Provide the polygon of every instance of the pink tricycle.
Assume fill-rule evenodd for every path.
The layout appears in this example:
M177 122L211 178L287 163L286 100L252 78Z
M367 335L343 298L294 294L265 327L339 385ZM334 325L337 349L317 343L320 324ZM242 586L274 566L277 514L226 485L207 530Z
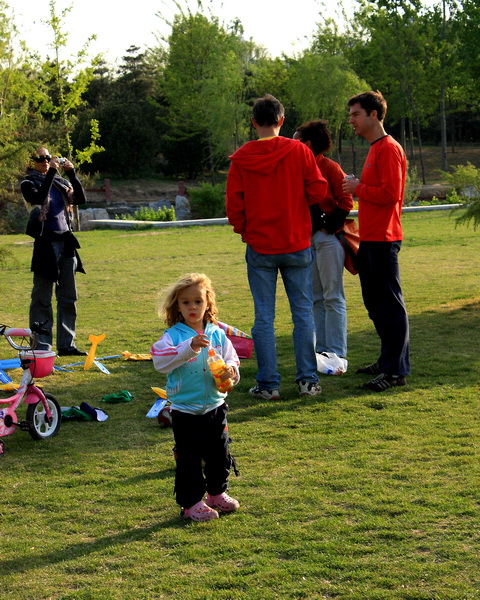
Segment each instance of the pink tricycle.
M0 324L0 335L4 336L12 348L18 351L21 366L23 373L17 393L6 399L0 399L0 438L12 434L19 428L30 433L34 439L43 439L51 437L57 433L61 423L61 411L58 402L51 394L45 393L35 385L33 379L45 377L52 373L54 365L55 351L36 350L37 338L38 333L44 333L41 324L34 323L30 329L10 328ZM19 422L15 411L23 400L27 405L26 420ZM0 439L0 457L5 453L5 443ZM12 338L22 338L18 345Z

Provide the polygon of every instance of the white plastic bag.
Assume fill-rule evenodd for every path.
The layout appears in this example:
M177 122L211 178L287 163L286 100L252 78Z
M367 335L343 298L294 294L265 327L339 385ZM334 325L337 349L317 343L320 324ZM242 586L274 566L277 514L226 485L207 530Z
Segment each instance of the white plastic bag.
M341 375L347 371L348 364L347 360L338 356L334 353L328 353L325 352L316 354L317 364L317 369L319 373L330 375Z

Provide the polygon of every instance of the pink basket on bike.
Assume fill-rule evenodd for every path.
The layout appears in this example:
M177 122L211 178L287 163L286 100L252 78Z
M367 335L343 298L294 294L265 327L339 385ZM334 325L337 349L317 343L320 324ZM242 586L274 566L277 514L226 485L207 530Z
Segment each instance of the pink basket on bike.
M55 351L39 350L24 352L23 358L34 361L28 366L33 377L38 378L46 377L52 373L54 365L54 360L56 355Z

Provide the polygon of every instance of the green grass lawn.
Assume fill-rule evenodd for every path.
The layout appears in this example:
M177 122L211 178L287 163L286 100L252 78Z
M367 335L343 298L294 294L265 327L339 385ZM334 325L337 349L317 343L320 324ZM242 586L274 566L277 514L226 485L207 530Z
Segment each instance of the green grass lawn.
M85 402L103 408L109 415L107 422L65 422L55 438L35 443L25 431L6 438L7 452L1 463L1 547L0 564L1 598L20 600L274 600L278 599L401 600L459 600L480 598L479 401L480 343L480 231L456 226L447 212L429 212L404 215L405 242L400 256L403 286L411 323L412 373L407 386L378 394L358 389L365 377L355 374L355 368L377 358L378 341L361 301L358 277L345 273L349 323L349 371L340 377L321 377L323 395L309 399L298 399L291 336L291 320L283 287L279 285L276 323L283 401L260 402L247 396L256 372L255 359L242 360L242 380L229 397L232 446L241 474L231 479L231 494L241 502L240 511L204 525L182 522L173 495L173 434L144 416L156 398L150 386L165 386L165 377L155 372L150 362L104 361L112 375L76 368L74 373L57 372L43 381L44 389L55 395L63 407ZM186 271L204 271L214 280L222 319L248 332L252 325L252 303L247 284L243 244L228 226L152 231L96 231L79 233L87 275L78 275L78 346L88 350L88 334L107 334L96 354L146 353L164 328L155 311L159 291ZM0 235L0 246L11 251L0 280L0 321L11 326L26 326L31 285L29 237ZM101 396L127 389L136 397L130 404L104 404ZM3 341L0 359L16 356ZM58 365L73 361L58 357ZM9 371L16 381L20 371Z

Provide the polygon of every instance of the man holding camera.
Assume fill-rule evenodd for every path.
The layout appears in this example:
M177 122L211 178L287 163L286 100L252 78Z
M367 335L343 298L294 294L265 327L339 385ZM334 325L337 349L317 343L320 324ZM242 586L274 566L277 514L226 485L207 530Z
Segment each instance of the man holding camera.
M41 147L36 152L21 184L21 191L30 214L26 231L35 240L31 268L34 274L30 310L30 322L40 322L51 332L47 335L39 335L37 348L43 350L50 350L52 346L53 313L52 304L53 287L54 283L57 303L57 348L59 356L87 355L74 345L76 318L76 305L77 295L75 277L77 271L84 272L77 250L80 246L72 231L72 206L86 203L85 192L75 173L74 166L68 159L51 157L47 148ZM57 172L61 165L67 178L60 177Z

